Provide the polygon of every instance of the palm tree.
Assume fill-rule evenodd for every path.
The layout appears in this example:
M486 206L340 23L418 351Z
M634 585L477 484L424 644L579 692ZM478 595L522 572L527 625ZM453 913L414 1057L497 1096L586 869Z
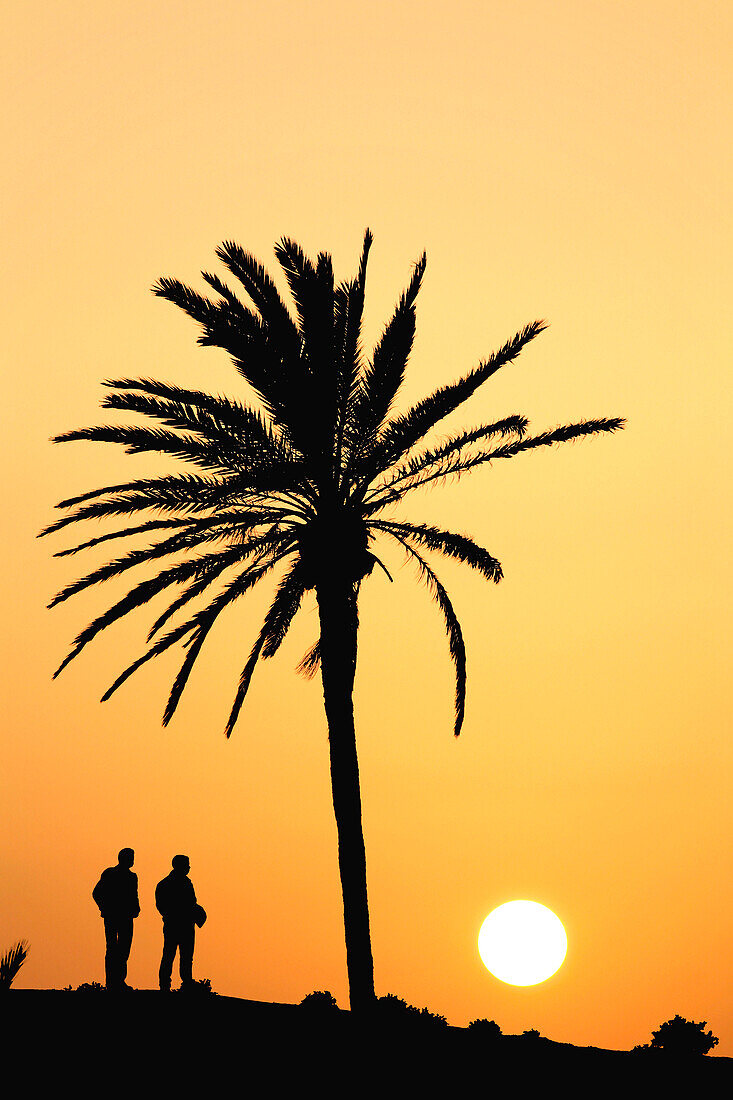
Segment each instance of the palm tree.
M28 943L24 940L20 940L9 949L5 953L0 959L0 990L8 990L12 984L20 969L26 959L29 947Z
M415 564L442 613L456 675L454 734L461 732L465 694L465 650L461 630L447 593L424 552L456 558L496 584L502 577L500 562L470 538L425 524L393 518L391 506L416 489L528 450L620 428L622 419L590 420L527 436L527 419L516 414L457 434L438 444L426 443L428 433L541 332L545 323L534 321L458 381L441 387L404 413L394 410L415 334L415 304L427 261L422 255L369 361L362 354L361 327L371 232L366 232L356 278L336 286L330 255L321 252L313 263L293 240L283 239L274 247L296 309L293 317L265 269L236 243L224 242L215 254L246 291L247 305L215 274L201 273L215 296L204 296L173 278L161 278L152 291L182 309L201 326L200 344L225 349L260 406L147 378L108 379L103 407L148 418L144 425L101 426L66 432L54 441L89 440L121 444L129 453L156 451L194 465L198 472L171 474L104 487L60 502L65 514L41 534L84 520L114 518L118 528L59 552L66 556L114 539L152 535L158 541L128 551L61 590L48 606L136 567L162 563L81 632L55 676L105 628L166 590L170 601L151 626L147 650L118 676L102 698L107 700L140 666L180 642L186 653L164 710L163 725L170 721L200 650L220 613L280 565L283 571L263 624L243 667L225 733L231 736L258 660L276 654L307 591L314 591L319 613L320 636L298 667L309 676L320 666L329 737L331 778L343 899L348 978L352 1010L367 1007L375 1001L359 780L352 697L357 657L357 600L362 583L382 561L374 553L376 542L395 542Z

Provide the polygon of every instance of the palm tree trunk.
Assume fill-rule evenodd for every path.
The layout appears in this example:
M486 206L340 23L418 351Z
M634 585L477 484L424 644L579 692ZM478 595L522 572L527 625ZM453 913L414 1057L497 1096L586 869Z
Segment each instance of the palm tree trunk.
M341 576L336 575L325 579L316 586L320 621L320 650L323 690L329 737L332 795L338 835L338 855L343 899L345 936L351 1011L361 1011L370 1008L375 998L367 893L365 849L362 826L360 789L353 707L353 688L356 664L357 628L356 597L351 584Z

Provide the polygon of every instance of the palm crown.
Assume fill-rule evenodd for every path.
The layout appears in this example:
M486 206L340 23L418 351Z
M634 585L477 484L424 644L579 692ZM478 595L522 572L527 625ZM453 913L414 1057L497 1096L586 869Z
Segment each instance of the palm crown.
M390 508L416 489L524 451L620 428L621 419L590 420L527 436L527 419L516 414L430 444L429 433L543 330L544 322L533 322L458 381L441 387L402 414L393 408L405 372L415 333L415 303L427 262L422 255L369 361L362 356L361 328L371 235L367 230L357 276L336 286L330 256L320 252L314 264L292 240L284 239L275 248L295 306L294 318L262 265L234 243L223 243L216 254L245 290L251 305L244 304L216 274L202 273L216 297L205 297L173 278L161 278L153 292L175 304L201 325L200 343L226 349L260 406L148 379L111 379L103 407L143 416L155 425L100 426L64 433L56 441L87 440L118 443L131 453L151 451L173 456L196 467L198 471L138 480L91 491L59 503L65 513L44 534L83 520L114 519L118 527L60 552L69 555L114 539L154 535L157 541L108 562L57 593L52 606L89 587L143 565L147 575L80 633L56 675L104 629L164 592L170 601L151 625L147 650L118 676L102 699L106 699L141 665L180 642L185 655L166 704L163 723L169 722L210 629L227 607L281 565L281 579L242 672L225 732L233 730L258 659L276 654L308 589L316 592L320 637L299 666L308 675L320 665L329 738L332 795L336 820L351 1008L364 1009L375 1002L353 703L360 585L378 564L377 543L391 539L414 561L441 610L456 671L455 734L460 733L465 701L465 650L461 630L447 593L424 554L433 552L459 560L495 583L502 577L499 561L469 537L429 525L394 519Z
M593 419L527 437L527 420L517 414L455 435L434 447L422 443L430 432L546 327L542 321L531 323L459 381L442 387L403 414L394 413L393 404L402 383L415 332L415 304L427 260L422 255L368 363L362 357L361 326L371 234L366 232L357 278L336 286L330 255L321 252L313 264L296 243L284 238L275 248L296 307L294 320L269 275L251 255L229 241L216 254L242 285L255 309L243 304L216 274L201 273L218 298L204 297L174 278L161 278L153 292L177 305L203 327L198 343L223 348L260 401L262 412L242 402L149 379L111 379L103 407L138 414L166 427L102 426L66 432L54 441L89 440L119 443L130 453L153 451L174 456L203 471L141 480L94 490L59 503L68 513L44 530L43 535L85 519L115 518L123 526L60 552L60 557L118 538L156 534L158 542L118 557L59 591L50 607L87 588L143 564L171 560L155 577L144 579L79 634L55 676L102 630L167 589L178 593L152 625L147 651L125 669L102 697L106 699L140 666L180 641L187 652L163 713L164 725L170 720L207 634L223 610L283 562L288 565L242 673L225 733L231 735L258 658L275 655L308 589L317 589L319 579L340 576L353 595L379 560L374 551L379 537L397 542L417 565L443 614L456 674L455 733L462 727L465 693L465 651L460 627L448 595L423 553L433 551L459 560L495 583L503 577L499 561L469 537L427 525L385 518L384 511L417 488L524 451L619 428L622 419ZM227 583L189 617L181 610L195 598L213 592L221 577ZM320 649L318 641L298 667L308 675L317 670ZM183 621L163 632L178 612Z

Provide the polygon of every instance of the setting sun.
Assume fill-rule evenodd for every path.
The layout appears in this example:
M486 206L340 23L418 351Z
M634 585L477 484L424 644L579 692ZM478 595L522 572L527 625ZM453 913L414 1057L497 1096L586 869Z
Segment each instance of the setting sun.
M478 938L478 949L485 966L495 977L508 984L526 986L538 984L548 979L558 970L565 958L567 950L567 937L561 921L550 909L539 903L528 900L516 900L502 904L491 912L482 925Z

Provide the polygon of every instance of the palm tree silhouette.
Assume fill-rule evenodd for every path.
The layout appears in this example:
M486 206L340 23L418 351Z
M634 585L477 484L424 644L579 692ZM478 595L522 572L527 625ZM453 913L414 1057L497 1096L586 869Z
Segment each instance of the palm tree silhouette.
M253 647L243 667L225 733L232 734L258 658L271 658L280 646L306 592L314 590L319 614L320 637L298 667L309 676L320 666L329 737L332 790L337 831L351 1009L365 1008L375 1001L359 779L352 698L357 654L357 600L361 584L381 561L375 554L375 540L396 542L415 564L442 613L456 675L454 733L463 722L466 677L464 640L448 594L423 553L427 551L457 559L496 584L502 577L500 562L470 538L429 525L394 519L389 509L411 491L528 450L620 428L622 419L593 419L527 437L527 419L516 414L427 446L425 437L544 329L542 320L530 324L459 381L443 386L402 414L393 409L414 339L416 299L427 263L423 253L369 361L362 356L361 327L371 233L367 230L356 278L336 286L330 254L320 253L314 264L294 241L285 238L274 247L295 305L295 319L265 269L237 244L225 241L215 253L243 287L252 305L244 304L216 274L201 273L216 297L206 297L173 278L161 278L152 291L178 306L202 327L199 343L225 349L261 407L151 379L110 379L103 407L140 415L164 426L100 426L63 433L54 441L91 440L121 444L129 453L154 451L191 463L200 472L166 475L100 488L60 502L66 514L40 533L45 535L79 521L111 518L123 526L60 552L61 557L117 538L154 535L157 541L118 557L61 590L49 606L130 569L167 559L159 572L140 581L80 633L57 674L102 630L166 590L178 592L151 626L147 650L118 676L102 698L107 699L143 664L180 642L186 653L164 710L163 725L170 721L203 643L221 612L283 562L284 571ZM194 613L187 605L203 596Z
M29 946L26 940L19 940L0 958L0 990L9 989L27 957Z

